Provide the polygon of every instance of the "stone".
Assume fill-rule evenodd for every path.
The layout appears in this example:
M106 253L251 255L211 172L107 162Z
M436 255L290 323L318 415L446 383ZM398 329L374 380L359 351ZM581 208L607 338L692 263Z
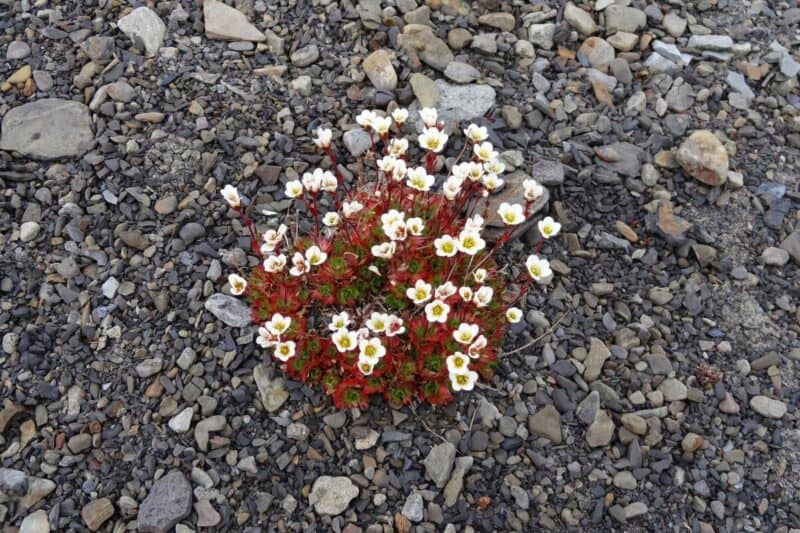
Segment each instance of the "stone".
M217 526L221 520L221 516L213 507L208 499L204 498L199 500L193 505L198 518L196 524L197 528L208 528Z
M114 515L115 509L113 504L109 498L100 498L102 499L93 500L84 506L81 512L81 516L89 531L97 531L110 518Z
M639 41L639 37L637 34L624 32L617 32L607 38L607 42L615 49L624 52L631 52Z
M421 73L415 73L410 76L409 80L413 93L419 102L419 106L424 107L436 107L441 96L439 88L433 80Z
M597 26L594 20L590 14L577 6L573 2L568 2L564 10L564 19L574 28L580 33L586 36L591 35L597 31Z
M628 520L647 514L648 508L646 504L642 502L633 502L624 507L624 516L626 520Z
M788 235L780 244L780 248L788 253L793 259L795 263L800 264L800 229L797 229Z
M600 165L621 174L631 177L639 177L644 157L644 150L638 146L625 142L616 142L609 145L595 148L595 154Z
M521 171L516 171L504 176L505 183L500 191L491 195L489 202L488 212L485 218L487 228L485 237L491 240L497 239L505 226L497 211L502 203L519 204L526 205L523 183L529 176ZM542 195L531 203L528 207L528 213L526 221L516 226L512 233L512 238L522 235L532 227L535 221L534 216L546 206L549 200L550 194L548 189L544 187Z
M548 439L556 446L562 442L562 433L560 415L557 409L552 405L547 405L532 415L528 418L528 428L531 433Z
M725 183L728 173L728 153L723 145L712 132L705 130L697 130L690 135L680 146L675 156L677 161L684 170L699 181L711 186L719 186Z
M606 32L610 33L621 31L631 33L635 33L646 27L646 14L642 11L638 9L616 4L610 6L604 11Z
M73 436L67 441L67 447L72 453L77 455L81 453L90 447L92 443L92 438L90 434L86 433L80 433Z
M756 95L750 87L742 74L729 70L726 79L729 86L735 91L743 96L748 102L754 99Z
M206 451L208 447L208 442L210 437L209 433L221 431L226 426L226 418L222 415L215 415L204 419L195 426L194 434L198 447L202 451Z
M686 399L688 395L688 388L681 382L674 378L667 378L659 385L658 389L663 395L665 400L669 402L674 401L681 401Z
M226 325L232 327L247 327L252 321L250 309L247 305L239 299L222 293L215 293L208 298L204 305L205 309Z
M789 254L786 250L776 247L768 247L761 253L761 262L766 265L771 266L783 266L790 260Z
M424 515L424 504L421 493L415 491L408 496L404 504L401 512L407 519L414 523L423 521Z
M396 72L392 64L390 55L388 51L384 49L378 49L365 58L362 65L365 73L375 88L381 91L393 91L397 86L398 80Z
M156 56L164 41L166 30L166 26L156 13L147 7L138 7L123 17L118 20L117 26L121 31L132 40L136 47L143 46L146 52L147 56L152 57Z
M28 486L28 478L25 472L18 470L6 468L0 468L0 492L10 496L22 496L26 493Z
M368 151L372 146L372 141L369 133L360 128L357 128L346 131L343 136L343 141L350 154L357 157Z
M727 414L738 414L740 411L740 407L734 398L730 393L726 392L725 397L720 403L719 406L720 411Z
M162 477L154 483L147 496L140 506L137 519L139 531L143 533L168 533L179 521L188 516L191 511L193 495L190 483L180 471L173 470Z
M730 36L716 35L693 35L689 38L688 47L692 49L704 50L708 50L716 52L723 52L730 51L734 45L733 41Z
M625 490L632 490L636 489L637 485L636 479L631 472L627 471L620 471L615 474L612 481L615 487Z
M648 427L646 420L642 417L634 413L626 413L621 416L620 421L625 429L637 435L646 435Z
M161 371L163 364L163 360L159 358L148 358L141 362L136 365L136 371L140 378L146 378L151 376Z
M20 226L19 235L20 242L29 242L34 240L38 235L42 226L38 222L32 221L23 222Z
M752 409L762 416L775 419L780 419L787 413L787 407L784 402L761 395L757 395L750 398L749 404Z
M311 44L297 50L291 54L290 59L295 66L302 67L306 67L316 62L319 58L319 47L315 44Z
M184 433L190 429L193 416L193 410L191 407L187 407L170 419L168 423L169 427L178 434Z
M702 447L705 441L703 437L693 432L688 432L684 437L681 442L681 446L684 452L691 453L696 451Z
M469 64L458 61L452 61L447 66L444 71L445 76L456 83L464 84L473 82L480 77L480 72L475 68Z
M35 477L28 477L28 489L24 497L20 501L20 505L25 508L30 508L54 491L57 485L52 481L48 479Z
M270 380L266 367L261 364L254 366L253 373L253 378L257 386L261 403L265 410L270 413L276 412L285 402L288 398L289 394L285 389L283 379L279 377Z
M662 24L667 32L674 37L680 37L686 29L687 25L687 20L679 16L672 12L670 12L664 16Z
M41 509L25 517L20 524L19 533L49 533L51 530L47 512Z
M14 85L23 85L30 79L32 74L32 70L30 65L24 65L15 71L12 75L7 78L7 83Z
M398 45L408 50L413 50L418 55L420 60L436 70L443 71L447 65L454 59L453 53L444 41L434 35L433 31L429 26L413 24L408 24L403 29L403 33L398 36Z
M545 23L541 24L531 24L528 29L528 41L540 48L547 50L552 49L554 43L555 27L555 23Z
M128 83L124 81L118 81L105 86L107 94L111 99L117 102L127 103L133 100L135 96L135 89Z
M205 0L203 3L204 25L206 37L219 40L234 41L262 42L266 40L265 35L250 23L246 15L236 9L217 0Z
M654 303L658 305L664 305L668 303L672 300L673 296L669 288L663 287L652 287L648 292L648 298Z
M88 148L94 137L91 118L88 107L81 103L70 100L47 98L27 103L12 109L5 114L2 125L2 135L0 139L0 150L13 151L37 159L47 160L76 157L82 155Z
M439 100L436 106L439 118L445 125L445 130L452 133L458 129L460 123L484 116L494 105L496 98L496 91L488 85L471 84L465 85L454 85L440 79L435 82L440 94ZM418 117L416 102L410 109L417 125L421 126L421 121Z
M27 57L31 54L31 48L26 42L22 41L13 41L9 43L6 52L6 59L10 61L18 60L23 59Z
M590 65L595 68L602 71L606 71L611 62L615 59L615 52L613 47L603 39L599 37L590 37L586 39L578 50L578 54L583 56Z
M558 186L564 183L565 171L564 167L560 162L551 160L539 159L533 165L531 169L531 177L543 185L549 187L554 186Z
M451 507L455 505L458 500L459 495L463 487L463 478L472 466L475 459L471 456L464 457L458 457L455 461L455 465L449 480L443 491L446 507Z
M598 390L592 390L578 405L575 411L575 416L585 424L589 425L593 423L596 417L600 407L600 398Z
M583 375L584 380L588 383L597 379L601 374L603 365L607 359L611 356L611 353L603 341L593 336L590 340L590 345L589 352L584 362L585 368Z
M310 506L311 504L317 513L334 516L340 514L346 510L352 500L358 496L359 492L358 488L349 478L341 476L336 477L326 476L320 476L314 482L308 497Z
M114 38L107 36L91 36L81 44L81 48L90 60L99 64L107 63L113 56L115 48Z
M599 410L594 420L587 430L586 435L587 444L592 447L602 447L608 445L612 440L615 428L614 422L605 410Z
M432 447L425 459L422 461L426 469L426 474L434 483L440 489L444 487L449 479L453 468L456 452L456 448L451 442L445 442Z
M478 17L478 23L495 28L505 32L511 32L514 30L516 23L515 17L511 13L503 12L498 12L494 13L488 13Z

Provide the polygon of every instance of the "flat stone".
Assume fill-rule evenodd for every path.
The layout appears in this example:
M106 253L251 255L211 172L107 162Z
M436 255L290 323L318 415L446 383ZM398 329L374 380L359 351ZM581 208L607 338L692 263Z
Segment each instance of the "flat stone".
M331 515L336 515L340 514L346 510L352 500L358 496L359 492L358 488L349 478L341 476L336 477L326 476L320 476L314 481L311 492L309 494L309 504L313 506L315 510L318 514Z
M6 59L10 61L23 59L29 56L31 52L31 48L26 42L22 41L13 41L9 43L6 52Z
M456 448L451 442L445 442L432 447L425 459L423 461L428 478L439 488L443 488L449 479L452 471L456 453Z
M564 183L565 171L564 167L560 162L551 160L539 159L533 165L531 169L531 177L544 186L558 186Z
M299 67L306 67L316 62L319 58L319 47L315 44L310 44L293 52L290 57L292 64Z
M545 23L541 24L531 24L528 29L528 39L533 45L546 50L552 49L554 43L555 27L555 23Z
M707 130L696 130L681 145L676 154L676 160L687 173L703 183L712 186L719 186L725 183L728 173L728 154L726 149L713 133Z
M20 526L19 533L49 533L51 529L49 522L47 511L41 509L23 518Z
M88 107L81 103L69 100L47 98L27 103L14 108L7 112L3 120L0 141L0 149L17 152L33 158L47 160L76 157L82 155L88 148L94 137L91 118Z
M163 364L163 360L159 358L148 358L141 362L136 365L136 371L140 378L146 378L151 376L161 371Z
M795 263L800 264L800 229L798 229L789 234L780 244L780 248L788 253L793 259Z
M611 353L603 341L593 336L590 340L590 345L589 352L584 362L585 368L583 378L587 383L596 380L601 374L603 365L607 359L611 356Z
M445 76L456 83L464 84L473 82L480 77L480 72L475 68L469 64L458 61L452 61L447 66L444 71Z
M665 400L669 402L674 401L681 401L686 399L688 395L688 388L681 382L674 378L667 378L659 385L658 389L663 395Z
M568 2L564 11L564 19L574 28L583 35L587 36L596 32L598 28L597 25L592 17L589 13L578 7L573 2Z
M100 498L102 499L93 500L84 506L81 512L81 516L89 531L96 531L110 518L114 515L115 509L113 504L109 498Z
M165 475L154 483L147 496L140 506L137 519L139 531L143 533L168 533L179 521L188 516L191 511L193 495L191 485L181 471L173 470Z
M28 489L25 495L20 501L20 505L25 508L30 508L54 491L57 485L52 481L48 479L35 477L28 477Z
M279 377L270 380L266 367L261 364L254 366L253 373L253 377L258 389L260 401L265 410L270 413L276 412L285 402L288 399L289 395L284 386L283 379Z
M372 141L369 133L360 128L358 128L346 131L343 136L343 141L350 154L357 157L368 151L372 146Z
M447 65L454 59L453 53L444 41L434 35L432 29L428 26L413 24L407 24L403 29L403 33L398 36L398 44L402 47L408 49L413 49L418 55L420 60L436 70L443 71Z
M686 29L687 25L687 20L671 12L664 16L662 24L667 32L674 37L680 37Z
M198 518L196 525L199 528L209 528L217 526L221 520L221 516L213 507L208 499L203 498L194 504L194 508Z
M689 38L688 47L694 49L715 51L716 52L723 52L730 51L734 45L733 41L730 36L718 35L693 35Z
M193 416L193 410L191 407L187 407L169 420L168 424L171 429L177 433L184 433L190 429Z
M231 41L261 42L266 40L265 35L250 23L246 15L234 8L216 0L207 0L203 1L204 24L206 38Z
M444 489L445 506L450 507L454 506L458 500L458 498L463 486L463 478L472 466L475 459L471 456L459 457L455 460L455 465L451 475L450 479Z
M593 423L596 417L600 407L600 396L598 390L592 390L577 406L575 413L576 417L585 424L589 425Z
M605 28L608 33L619 31L631 33L635 33L646 27L646 14L641 10L621 5L615 4L606 8L604 13L605 19Z
M204 305L204 308L225 324L231 327L247 327L252 321L251 313L249 308L244 302L237 298L221 293L215 293L207 299Z
M0 468L0 491L11 496L22 496L26 493L28 486L28 478L25 472L18 470L6 468Z
M363 62L363 68L365 73L375 88L382 91L393 91L397 86L398 80L396 72L392 64L390 55L388 51L384 49L380 49L367 56Z
M409 81L413 92L418 101L420 107L437 107L441 95L439 88L433 80L421 73L415 73L410 76Z
M516 171L504 176L505 183L500 191L492 194L490 198L488 211L485 222L487 227L485 237L493 241L499 238L505 226L497 211L502 203L519 204L525 205L523 181L531 177L521 171ZM532 202L528 209L528 215L526 221L516 226L512 233L512 238L522 235L533 226L536 214L542 210L548 203L550 196L548 188L544 188L541 196Z
M204 419L195 426L194 434L198 447L202 451L206 451L208 448L208 442L210 437L209 433L220 431L226 426L226 417L222 415L215 415Z
M478 17L478 23L495 28L505 32L511 32L514 30L516 23L515 17L511 13L503 12L497 12L493 13L487 13Z
M408 496L404 504L401 512L407 519L414 523L423 521L424 515L424 502L421 494L415 491Z
M599 37L589 37L583 43L578 50L578 54L583 56L591 66L604 72L615 58L615 52L613 47L606 41Z
M562 442L562 433L560 415L557 409L552 405L547 405L529 417L528 422L529 431L533 434L541 436L550 440L553 444L557 445Z
M595 154L600 165L621 174L631 177L639 177L644 157L644 150L638 146L625 142L616 142L605 146L595 148Z
M129 37L137 47L143 46L148 56L152 57L156 56L163 43L166 32L166 26L156 13L147 7L138 7L125 16L119 19L117 23L118 28Z
M92 438L90 434L86 433L80 433L73 436L67 441L67 448L74 454L80 454L91 446L92 442Z
M615 487L625 490L632 490L636 489L637 485L636 479L631 472L627 471L621 471L615 474L612 481Z
M602 447L608 445L612 440L615 428L614 422L605 410L599 410L595 419L587 430L586 435L587 444L592 447Z
M752 409L762 416L775 419L780 419L787 413L787 407L785 403L779 400L773 399L766 396L758 395L750 398L749 404Z

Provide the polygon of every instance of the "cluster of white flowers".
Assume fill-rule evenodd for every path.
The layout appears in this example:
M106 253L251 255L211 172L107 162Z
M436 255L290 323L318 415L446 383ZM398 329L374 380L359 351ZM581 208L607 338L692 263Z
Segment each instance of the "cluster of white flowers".
M338 181L335 175L329 171L318 168L311 172L304 173L301 180L291 180L286 183L285 188L285 195L290 198L300 198L307 192L312 195L316 195L321 191L335 193L338 187Z
M288 340L281 340L281 336L289 329L292 323L291 317L284 316L279 313L274 313L270 320L264 323L258 330L258 336L255 341L261 346L265 348L273 348L275 357L285 363L295 355L296 345L294 341Z
M333 316L329 324L329 330L333 332L331 339L339 353L347 353L358 348L359 354L357 364L359 371L364 375L371 375L374 368L386 354L386 348L380 339L380 335L391 337L405 333L405 328L402 318L391 314L373 312L363 327L356 330L348 328L353 323L348 313L344 311Z

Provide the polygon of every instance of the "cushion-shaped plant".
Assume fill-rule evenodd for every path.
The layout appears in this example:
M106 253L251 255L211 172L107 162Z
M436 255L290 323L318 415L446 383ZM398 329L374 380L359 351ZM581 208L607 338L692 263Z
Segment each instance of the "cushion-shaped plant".
M253 222L245 215L238 192L230 184L221 191L229 205L242 217L250 231L254 251L263 262L245 278L233 273L229 277L230 291L247 298L259 327L257 341L280 363L291 378L319 385L332 396L337 407L364 407L372 396L381 395L394 406L417 399L435 404L450 403L455 392L472 390L479 378L491 378L508 324L520 321L523 313L517 306L533 283L548 284L553 275L547 260L534 254L528 257L525 270L513 279L494 262L497 250L512 237L515 227L526 220L531 206L542 193L542 187L532 179L524 182L526 205L502 203L497 212L506 226L491 245L484 237L484 221L490 207L490 193L502 186L504 167L487 138L487 129L472 124L464 130L465 145L438 188L436 170L448 137L433 108L420 111L424 126L417 138L422 158L420 166L409 164L409 141L400 136L409 113L397 108L389 117L365 110L356 119L372 139L367 168L374 168L370 182L349 191L340 172L318 169L286 184L286 196L304 204L313 224L309 234L290 238L286 224L269 230L258 240ZM333 169L339 168L330 130L319 129L314 143L327 155ZM542 239L556 235L561 227L548 216L538 224ZM322 214L323 204L332 207Z

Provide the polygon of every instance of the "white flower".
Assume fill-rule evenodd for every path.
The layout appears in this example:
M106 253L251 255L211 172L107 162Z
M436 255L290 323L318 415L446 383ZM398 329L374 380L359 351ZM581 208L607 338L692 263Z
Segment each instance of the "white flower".
M393 241L389 242L383 243L371 246L371 252L373 256L384 259L390 259L394 254L396 250L396 243Z
M493 296L493 289L489 286L482 286L474 293L473 300L476 306L480 308L488 306Z
M538 228L540 233L543 238L548 239L557 235L561 228L561 223L555 222L552 217L549 216L538 222Z
M479 335L477 339L468 347L468 355L472 358L477 358L480 356L480 352L487 346L487 338L483 335Z
M449 136L437 128L433 127L429 127L418 137L418 141L421 148L433 152L438 153L442 151L446 144Z
M405 330L403 319L397 316L393 315L388 315L386 319L386 328L385 333L387 337L391 337L403 334Z
M488 142L484 142L477 144L473 147L473 152L481 161L486 162L490 161L496 158L498 154L494 149L492 144Z
M389 238L393 241L404 241L407 236L407 230L405 222L402 220L396 220L388 226L383 227L384 231Z
M390 210L381 215L381 222L384 227L387 227L397 221L405 222L405 213L402 212L395 209L390 209Z
M485 268L477 268L473 273L473 279L478 283L484 283L488 274Z
M532 202L541 197L544 192L543 188L536 180L532 179L524 179L523 184L525 201Z
M333 211L325 214L323 218L323 224L328 227L333 227L338 226L341 220L339 214Z
M389 146L389 154L395 157L401 157L406 154L409 146L408 140L404 138L395 138L390 141Z
M231 208L235 208L240 206L241 202L238 191L236 188L229 184L224 186L221 192L222 196Z
M536 255L530 255L526 261L526 267L531 277L537 282L543 284L549 283L553 276L553 274L549 263L545 258L540 258Z
M472 391L476 382L477 382L478 376L477 372L470 370L464 373L452 374L449 375L452 389L456 392L461 391Z
M392 170L391 177L393 181L398 182L402 181L405 177L407 173L407 164L405 160L400 159L396 161L396 162Z
M443 284L437 287L435 291L435 297L438 299L445 300L456 293L457 289L455 285L452 282L448 281Z
M328 326L328 329L335 332L342 329L346 329L350 325L351 321L349 315L346 311L343 311L338 314L334 314L331 318L331 321Z
M307 272L310 268L310 264L308 260L299 252L295 252L292 258L292 266L289 271L292 276L300 276Z
M463 373L469 370L468 365L470 360L462 353L457 351L453 354L448 356L446 359L446 363L449 374L458 374Z
M307 249L305 253L305 257L310 264L314 266L318 266L325 262L327 258L327 253L323 252L318 246L314 245Z
M264 348L268 348L274 345L277 341L277 336L272 334L267 328L262 326L258 328L258 335L255 342Z
M475 231L468 231L466 230L461 232L459 236L458 250L468 255L474 255L476 254L485 248L485 241L481 238L479 233Z
M270 333L276 336L280 336L288 330L291 325L292 321L291 317L284 316L279 313L275 313L269 321L267 321L264 325Z
M504 180L499 178L497 174L486 174L483 178L483 184L487 190L492 191L496 190L504 184Z
M230 293L237 296L243 294L247 286L247 281L239 275L235 274L231 274L228 276L228 280L230 287Z
M487 173L492 174L502 174L505 170L505 165L501 162L499 160L495 159L484 164L484 169Z
M438 116L435 108L423 108L418 112L425 126L428 128L436 126Z
M434 246L436 251L436 255L442 257L453 257L458 251L458 241L449 235L446 234L434 240Z
M322 169L317 168L311 173L307 172L303 174L302 181L304 189L312 193L318 192L322 188L323 173Z
M375 132L382 136L389 132L392 122L392 117L376 117L373 121L371 125Z
M407 230L410 234L414 236L419 236L423 234L424 228L424 223L422 219L418 217L414 217L408 219L405 224Z
M452 202L455 198L461 191L463 181L455 176L452 176L445 180L443 186L443 190L445 197Z
M370 335L370 333L369 329L365 327L362 327L357 330L357 336L359 340L359 342L363 339L368 339Z
M506 202L502 202L497 212L500 217L506 225L518 225L524 221L524 217L523 206L519 204L510 204Z
M450 306L441 300L437 299L429 303L424 308L428 322L432 322L446 323L450 310Z
M282 362L286 362L295 355L295 341L285 341L276 343L274 349L274 356Z
M467 286L461 286L458 291L461 298L466 302L467 302L471 301L474 295L472 288L471 288Z
M382 276L381 275L380 271L376 265L371 265L366 269L374 273L375 275L380 276Z
M281 254L277 255L268 256L263 262L263 267L266 272L275 273L283 271L285 267L287 260L286 255Z
M367 320L365 324L369 330L370 330L374 333L381 333L385 331L387 326L387 322L388 318L386 314L381 313L377 312L372 312L369 319Z
M359 370L364 376L368 376L372 374L374 367L375 366L366 361L362 361L360 357L357 365Z
M476 324L461 323L457 330L453 331L452 335L455 340L459 343L467 345L471 344L479 333L479 326Z
M331 339L339 352L344 353L355 349L358 344L358 336L356 332L345 329L339 329L332 335Z
M388 155L377 160L376 163L380 170L387 174L391 173L397 160L393 155Z
M349 202L345 201L342 203L342 207L343 213L345 218L349 218L363 209L363 204L357 201L353 201Z
M516 307L509 307L505 313L506 318L508 322L514 324L518 323L521 319L523 315L522 310Z
M319 127L316 132L316 137L314 138L314 142L318 147L322 149L326 149L330 146L332 139L332 130Z
M285 190L285 195L290 198L297 198L303 195L303 183L299 180L291 180L286 183Z
M391 115L395 122L399 125L401 125L406 122L409 116L408 110L404 108L396 108Z
M363 110L356 118L356 122L363 128L367 128L372 127L372 125L377 116L373 111L367 110Z
M483 141L488 138L488 132L487 128L482 126L478 126L477 124L471 123L464 131L465 136L471 140L475 144Z
M474 162L463 162L453 166L452 171L453 176L460 178L462 180L479 181L483 174L483 167L480 163Z
M374 365L378 363L381 358L386 354L386 349L378 338L371 338L369 339L360 339L358 343L360 352L359 357L360 360L365 360Z
M423 167L417 167L407 171L407 180L406 184L410 187L421 192L425 192L429 191L435 180L434 176L428 174Z
M421 279L418 279L413 287L407 288L406 293L407 297L412 300L415 304L419 305L430 299L432 291L432 286Z
M264 242L261 247L261 252L264 254L274 251L283 239L288 229L285 224L281 224L277 229L269 229L264 233L263 238Z
M467 231L473 231L478 232L482 231L485 222L483 218L480 214L475 214L475 215L467 219L465 223L464 230Z
M338 185L338 181L335 175L331 172L327 170L323 172L322 177L321 189L327 192L334 193L336 192Z

